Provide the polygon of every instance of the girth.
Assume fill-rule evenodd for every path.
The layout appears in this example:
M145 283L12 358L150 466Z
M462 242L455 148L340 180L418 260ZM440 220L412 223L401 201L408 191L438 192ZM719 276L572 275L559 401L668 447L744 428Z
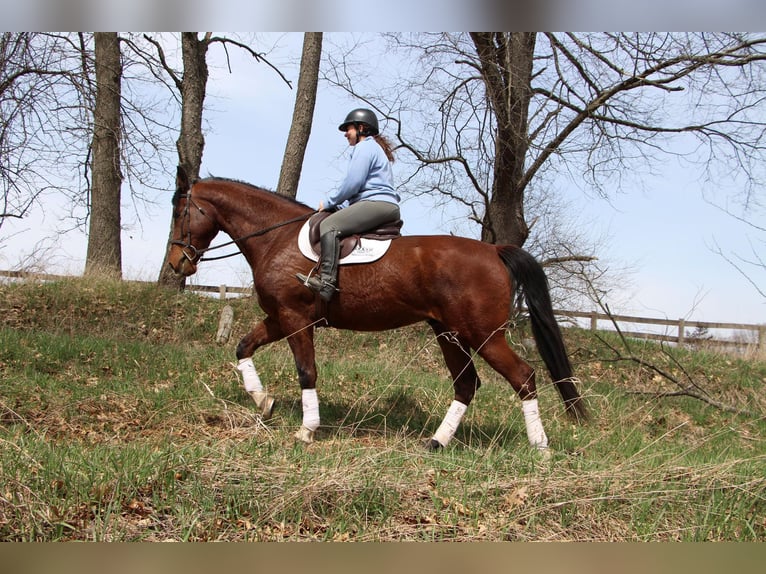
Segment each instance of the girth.
M361 238L365 238L377 240L384 240L393 239L401 235L401 229L404 222L400 219L398 220L385 223L375 229L358 234L345 237L341 239L341 247L340 258L345 257L355 249ZM332 212L322 211L312 216L309 220L309 239L311 247L315 254L320 255L320 222L330 215Z

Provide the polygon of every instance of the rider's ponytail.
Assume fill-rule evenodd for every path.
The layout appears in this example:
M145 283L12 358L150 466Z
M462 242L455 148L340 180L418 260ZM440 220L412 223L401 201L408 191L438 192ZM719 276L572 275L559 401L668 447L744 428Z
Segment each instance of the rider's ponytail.
M389 161L393 163L394 161L393 147L390 141L384 136L380 134L375 134L373 137L378 144L380 145Z

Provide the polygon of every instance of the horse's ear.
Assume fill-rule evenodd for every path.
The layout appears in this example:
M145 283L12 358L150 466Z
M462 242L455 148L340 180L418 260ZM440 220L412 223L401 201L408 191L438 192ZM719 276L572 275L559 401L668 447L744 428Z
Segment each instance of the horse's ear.
M180 193L185 193L190 187L189 183L188 176L184 168L180 165L177 166L176 183L176 190Z

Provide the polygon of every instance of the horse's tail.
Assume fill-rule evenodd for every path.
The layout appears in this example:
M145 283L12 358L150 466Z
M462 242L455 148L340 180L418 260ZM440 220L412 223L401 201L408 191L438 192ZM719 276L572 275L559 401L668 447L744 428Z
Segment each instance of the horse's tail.
M498 253L516 284L517 291L523 294L530 317L533 335L540 355L551 375L552 379L564 402L567 413L579 420L586 420L588 417L584 402L573 380L572 367L567 354L562 335L553 311L547 278L540 263L526 251L514 246L498 246Z

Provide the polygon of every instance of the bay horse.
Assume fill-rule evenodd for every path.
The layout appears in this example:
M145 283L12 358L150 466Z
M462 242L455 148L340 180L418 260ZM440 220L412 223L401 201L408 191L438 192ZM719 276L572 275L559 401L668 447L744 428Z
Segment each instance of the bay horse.
M245 389L251 394L263 418L270 417L274 401L259 378L251 356L264 345L286 338L295 360L302 395L303 422L295 436L300 442L311 443L320 422L316 384L314 330L322 326L361 331L382 331L426 321L435 334L453 382L454 398L439 428L425 444L432 451L448 445L481 383L471 356L474 351L507 380L520 398L529 442L535 448L547 452L548 440L539 414L534 370L511 349L504 336L512 311L515 287L524 294L536 345L569 414L580 421L588 418L585 406L572 377L572 368L552 308L547 279L540 264L523 249L508 245L499 246L456 236L402 236L393 240L385 257L371 264L340 265L337 294L329 304L321 303L315 293L295 279L298 272L307 273L314 264L299 252L297 237L303 223L316 211L302 203L240 181L212 177L191 182L179 166L173 200L173 223L168 262L177 275L192 276L214 237L222 230L233 240L252 268L255 296L266 317L242 338L235 350Z

